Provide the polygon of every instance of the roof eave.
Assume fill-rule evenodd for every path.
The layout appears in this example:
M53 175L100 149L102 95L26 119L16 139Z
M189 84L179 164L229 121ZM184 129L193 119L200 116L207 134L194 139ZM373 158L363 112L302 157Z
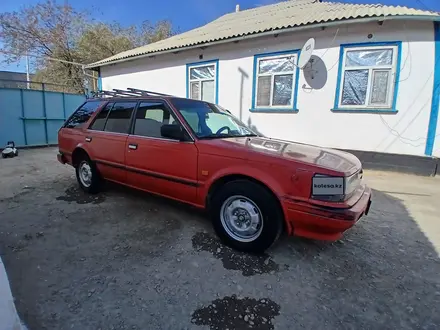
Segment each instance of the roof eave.
M147 57L160 55L180 51L193 49L202 47L206 47L226 43L261 37L269 35L293 32L298 32L296 31L316 28L331 27L343 24L365 23L377 21L396 20L408 20L431 21L440 21L440 16L436 15L395 15L393 16L375 16L337 20L319 23L296 26L288 28L274 29L263 32L258 32L235 37L232 37L214 41L195 44L181 47L177 47L155 52L151 52L143 54L131 56L112 61L104 62L99 61L88 65L84 68L95 70L101 67L105 66L139 59Z

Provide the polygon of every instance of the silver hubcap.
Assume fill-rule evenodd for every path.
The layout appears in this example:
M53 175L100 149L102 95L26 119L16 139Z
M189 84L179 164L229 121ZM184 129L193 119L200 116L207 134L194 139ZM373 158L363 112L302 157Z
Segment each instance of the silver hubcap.
M79 178L82 184L86 187L90 187L92 180L92 173L90 165L86 162L84 161L80 163L79 168Z
M220 217L222 225L230 237L241 242L250 242L258 238L261 233L263 228L262 213L256 204L248 198L243 196L230 196L223 204L220 211Z

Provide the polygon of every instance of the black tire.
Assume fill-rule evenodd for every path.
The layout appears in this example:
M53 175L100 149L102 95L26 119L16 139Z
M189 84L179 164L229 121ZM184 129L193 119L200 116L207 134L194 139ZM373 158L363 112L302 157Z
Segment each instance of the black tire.
M274 244L279 237L284 227L284 216L280 205L271 192L264 187L258 184L248 180L237 180L227 183L218 189L212 199L210 205L210 213L215 231L221 240L227 245L237 250L242 251L256 253L262 253ZM245 242L238 240L229 234L222 222L221 217L221 213L222 205L232 196L242 196L253 202L261 212L262 216L262 229L259 235L251 241Z
M7 155L2 153L2 158L4 159L8 157Z
M18 156L18 150L16 150L14 154L16 156Z
M83 191L88 192L86 193L94 194L98 193L100 189L101 179L98 171L94 162L90 160L90 158L84 155L77 163L77 165L75 168L77 181ZM90 168L91 172L91 180L90 185L87 185L83 183L80 177L80 172L82 168L83 164L87 164Z

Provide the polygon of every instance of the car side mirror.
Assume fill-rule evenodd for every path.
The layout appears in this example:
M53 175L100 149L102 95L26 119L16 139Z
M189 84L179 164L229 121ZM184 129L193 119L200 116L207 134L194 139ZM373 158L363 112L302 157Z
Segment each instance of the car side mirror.
M186 139L185 137L185 133L181 125L171 124L165 124L161 126L161 133L162 137L168 138L181 141L185 141Z

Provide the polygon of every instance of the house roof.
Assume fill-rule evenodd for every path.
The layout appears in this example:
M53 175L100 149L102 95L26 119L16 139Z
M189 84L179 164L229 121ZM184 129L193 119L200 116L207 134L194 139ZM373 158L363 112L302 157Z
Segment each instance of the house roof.
M224 40L253 35L257 35L260 33L304 26L315 26L323 23L334 22L343 22L349 20L356 19L382 17L409 17L422 20L436 20L440 18L439 13L414 9L400 6L389 6L378 4L371 5L361 4L352 4L332 2L322 2L318 0L292 0L227 14L203 26L163 40L120 53L89 65L88 69L144 55L152 55L159 52L174 51L198 45L217 42Z

